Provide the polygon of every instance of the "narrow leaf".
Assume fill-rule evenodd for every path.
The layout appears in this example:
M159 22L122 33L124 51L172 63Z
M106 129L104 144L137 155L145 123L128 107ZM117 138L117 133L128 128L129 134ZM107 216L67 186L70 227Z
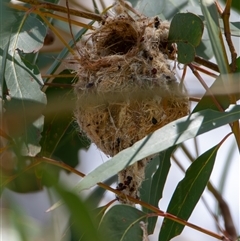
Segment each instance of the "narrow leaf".
M78 192L96 185L96 183L101 182L114 175L123 169L128 165L131 165L137 161L162 151L172 146L182 143L182 142L219 127L232 122L240 118L240 105L231 105L227 112L220 112L212 110L205 110L198 112L186 117L181 118L166 125L148 136L137 142L131 147L127 148L116 155L111 159L95 169L81 180L73 189ZM59 201L47 210L50 211L60 206L63 202Z
M201 4L202 12L206 21L206 24L209 36L212 46L214 54L221 74L227 74L229 71L228 61L226 52L225 50L219 23L218 15L215 3L211 0L212 1L206 0L201 0L200 2Z
M211 130L221 126L229 123L240 118L240 106L236 105L231 105L228 112L224 113L219 112L211 110L205 110L193 114L189 117L184 117L170 123L150 135L135 143L133 146L122 151L116 155L110 160L104 163L89 174L80 181L75 187L75 191L80 191L84 189L87 189L117 173L126 167L126 165L130 165L148 156L155 154L168 148L174 145L179 144L184 141ZM130 160L129 162L130 157L134 157ZM159 138L160 135L163 138ZM137 153L135 152L140 149Z
M210 88L211 93L212 93L217 101L224 110L230 105L230 99L227 93L236 94L236 100L240 99L239 87L240 83L240 57L238 57L236 61L237 66L237 70L236 73L232 74L231 79L232 77L231 85L225 86L224 85L224 78L227 78L227 75L220 75L214 82ZM207 92L201 99L200 101L194 109L193 112L202 111L200 110L209 109L218 110L217 106L213 100L211 95ZM227 92L226 90L225 88L227 88Z
M200 198L209 180L214 164L217 152L219 146L217 145L207 151L196 159L191 165L186 172L185 176L178 184L167 208L167 212L172 214L182 219L187 220L190 216L192 212ZM164 219L161 230L159 236L159 240L167 241L180 234L184 228L184 225L175 222L164 217Z
M84 234L84 239L81 241L96 240L100 241L104 240L99 232L98 233L97 227L97 223L93 216L92 215L88 207L88 205L81 200L79 198L76 194L72 193L66 189L62 187L56 185L56 189L58 193L65 202L66 205L72 216L73 226L72 228L79 238L80 237Z
M171 164L170 162L170 158L172 153L175 148L175 146L168 148L167 150L162 152L156 157L153 159L156 159L159 166L158 166L157 170L154 174L152 173L149 174L154 176L152 176L146 175L146 179L143 183L141 188L140 193L143 193L145 195L140 195L142 201L143 201L152 205L153 206L158 207L158 203L162 196L163 189L166 181ZM148 219L148 233L151 234L153 233L157 221L157 217L151 217L149 218ZM143 207L143 210L146 214L152 212L148 209ZM152 160L149 165L151 165L155 160Z

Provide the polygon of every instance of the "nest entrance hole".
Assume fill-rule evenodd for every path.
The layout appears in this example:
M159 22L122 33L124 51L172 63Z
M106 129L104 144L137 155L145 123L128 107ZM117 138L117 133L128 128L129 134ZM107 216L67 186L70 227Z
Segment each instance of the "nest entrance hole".
M118 54L119 55L124 55L128 53L136 44L138 40L138 36L136 30L129 23L121 22L113 22L115 23L106 26L102 29L101 34L101 38L97 40L99 40L98 44L101 56L106 56Z

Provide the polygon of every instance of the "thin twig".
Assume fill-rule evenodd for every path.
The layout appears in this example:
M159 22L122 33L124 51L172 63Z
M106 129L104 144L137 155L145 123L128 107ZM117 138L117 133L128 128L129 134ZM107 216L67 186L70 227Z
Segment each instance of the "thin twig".
M212 99L215 104L220 111L224 111L224 110L215 97L211 90L206 84L205 82L199 74L197 70L196 70L192 64L188 64L189 68L191 69L193 73L200 82L206 91L208 92Z
M72 15L89 19L97 21L101 21L103 20L101 15L90 12L87 12L73 9L69 9L69 10L62 6L56 4L45 2L38 0L21 0L19 1L24 2L32 5L37 7L38 8L42 8L51 10L60 12L67 13L68 13L68 10L71 15Z
M230 239L234 241L235 240L237 239L237 234L233 221L228 205L218 191L215 189L211 183L208 183L207 188L208 186L208 189L214 196L218 202L224 221L226 231Z
M220 72L218 66L216 64L209 61L200 57L201 56L195 56L194 61L195 62L206 67L215 71L219 73Z
M225 9L222 12L222 9L218 2L216 0L215 3L216 4L219 14L220 12L221 17L223 20L224 29L224 33L231 55L232 62L231 67L232 72L235 72L237 68L236 60L237 58L237 53L233 44L231 37L230 25L229 18L230 20L230 15L232 0L227 0L226 3Z
M205 69L200 66L193 63L192 64L197 71L198 69L198 71L203 73L211 77L216 78L219 76L215 74L216 73L211 72L206 69Z

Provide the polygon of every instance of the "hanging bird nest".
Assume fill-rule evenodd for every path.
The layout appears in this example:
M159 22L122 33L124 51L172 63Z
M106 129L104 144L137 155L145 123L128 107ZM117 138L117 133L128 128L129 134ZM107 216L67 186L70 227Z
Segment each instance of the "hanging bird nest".
M182 89L177 81L174 73L171 69L168 60L169 48L167 49L167 40L169 28L169 23L161 21L158 17L152 18L136 14L131 14L125 10L122 13L107 17L102 23L100 27L93 32L87 42L80 43L79 51L80 55L78 61L77 73L79 80L76 86L76 94L78 99L75 115L78 123L81 129L102 151L108 155L113 156L122 150L131 146L142 138L170 122L188 114L188 100L184 95ZM119 173L119 183L117 189L135 198L138 198L138 191L144 178L144 171L149 158L147 158L127 168ZM123 202L128 202L128 200L120 200Z

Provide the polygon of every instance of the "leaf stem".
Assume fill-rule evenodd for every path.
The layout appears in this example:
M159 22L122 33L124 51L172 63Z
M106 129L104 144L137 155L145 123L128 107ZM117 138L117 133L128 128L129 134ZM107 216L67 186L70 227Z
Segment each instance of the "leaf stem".
M206 91L208 92L212 99L214 103L217 107L219 110L223 112L224 111L222 107L217 100L211 90L212 89L209 89L205 82L199 74L198 72L192 64L188 64L189 68L191 69L193 73L200 82Z

